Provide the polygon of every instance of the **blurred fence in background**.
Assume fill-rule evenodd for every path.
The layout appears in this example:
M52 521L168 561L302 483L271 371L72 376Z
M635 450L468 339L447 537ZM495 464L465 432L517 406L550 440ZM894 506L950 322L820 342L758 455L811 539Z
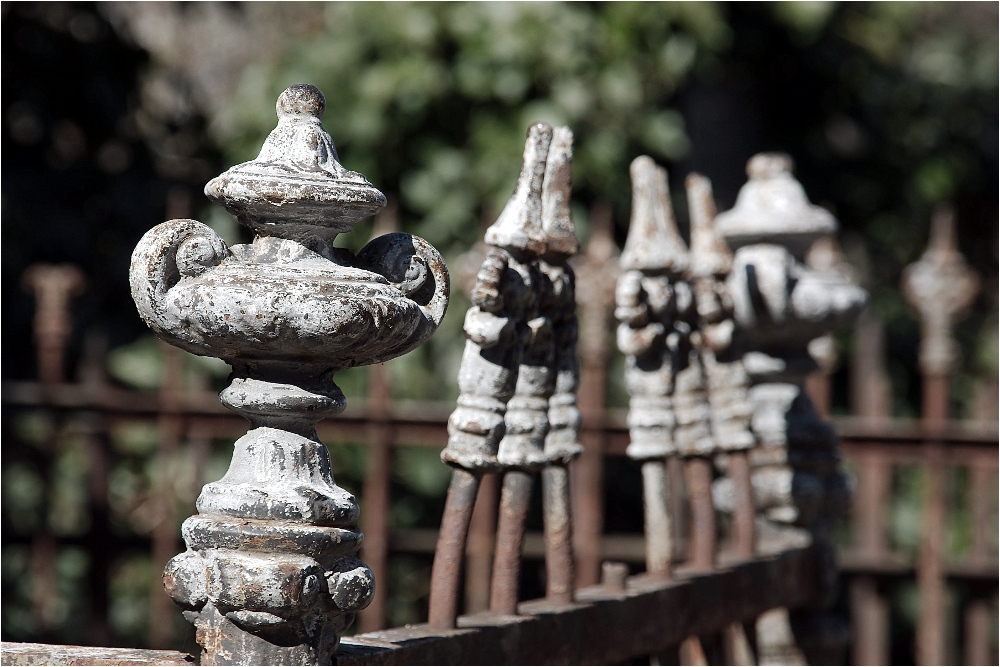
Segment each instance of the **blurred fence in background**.
M107 346L98 334L88 336L75 383L63 376L72 298L83 289L83 276L74 267L39 265L26 274L25 286L35 294L38 380L2 384L4 461L3 564L3 621L6 640L109 646L171 647L194 652L193 632L163 590L160 574L166 561L181 550L179 523L192 513L200 486L223 475L232 441L245 431L245 421L219 404L208 372L185 353L162 344L163 378L159 391L129 389L107 378ZM850 367L852 416L835 417L846 463L857 479L854 510L841 529L842 607L851 614L853 664L987 664L997 662L997 550L998 442L995 377L984 382L973 419L948 420L948 375L924 376L924 419L893 420L883 349L885 344L878 321L870 314L859 323ZM356 631L370 631L425 619L430 567L449 469L438 461L452 405L394 400L386 364L368 369L366 400L353 400L340 419L320 424L319 436L330 445L337 481L360 498L365 544L362 556L380 583L374 603L360 615ZM644 560L639 470L624 457L628 434L623 411L606 407L607 387L616 362L611 335L616 253L608 211L593 211L594 232L578 263L583 457L572 466L579 586L597 584L602 560L626 561L637 572ZM499 488L488 475L480 491L469 539L465 591L467 613L486 609ZM538 507L525 546L524 600L539 595L543 548ZM821 412L829 412L830 374L837 360L826 357L823 371L810 378L809 389ZM677 539L683 541L687 527L676 523ZM678 485L683 485L680 468L672 471Z

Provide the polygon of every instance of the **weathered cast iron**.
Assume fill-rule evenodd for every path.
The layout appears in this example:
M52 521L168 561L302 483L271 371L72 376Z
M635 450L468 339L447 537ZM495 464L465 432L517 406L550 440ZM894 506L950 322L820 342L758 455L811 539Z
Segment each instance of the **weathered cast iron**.
M524 447L510 447L506 424L508 404L515 394L523 353L531 332L528 322L533 319L539 334L535 349L544 353L548 326L533 314L537 307L536 285L538 278L537 259L546 249L541 227L541 189L552 131L549 126L537 124L528 129L522 166L514 192L497 221L486 231L485 240L489 247L471 294L472 305L465 317L466 344L458 377L460 396L448 423L449 439L441 459L454 468L433 565L429 609L430 627L443 628L455 627L462 562L481 474L504 469L498 458L501 440L508 440L507 454L530 455L531 428L537 421L529 410L516 438ZM508 513L520 511L518 507L510 507L510 489L508 493ZM537 447L540 464L544 431ZM526 481L512 478L508 485Z
M544 444L548 429L548 400L554 390L552 322L540 309L544 288L539 261L547 246L542 228L542 192L548 153L552 140L552 127L539 123L529 129L523 171L532 175L526 180L527 194L522 203L515 192L515 208L505 208L498 221L486 231L485 240L491 244L508 243L523 235L542 238L542 244L537 253L524 256L524 269L530 277L527 281L520 318L514 321L517 344L519 348L514 392L507 402L504 418L504 432L499 444L497 458L503 472L490 596L490 610L503 616L516 614L525 527L532 492L534 475L545 463Z
M751 558L755 550L755 510L747 451L756 443L751 427L752 411L749 400L749 380L738 344L733 317L733 301L726 282L732 267L732 252L715 230L716 209L709 179L693 173L686 180L690 216L691 260L689 271L698 317L696 329L698 354L705 374L707 400L710 413L713 453L728 454L724 459L733 496L731 500L732 514L731 549L737 558Z
M656 165L650 157L642 156L633 161L630 168L633 188L632 215L627 239L621 258L622 273L619 277L616 292L617 344L626 358L625 381L630 398L628 418L630 441L627 451L628 457L641 462L644 491L644 513L648 571L663 577L670 577L673 546L671 520L668 507L667 458L678 453L677 433L678 425L674 400L678 372L681 340L690 331L682 317L693 305L691 292L684 278L688 265L687 249L677 230L670 201L666 171Z
M576 408L577 367L575 359L576 327L573 275L566 262L579 248L569 211L572 144L571 130L539 123L529 128L520 175L514 192L503 212L485 234L488 251L472 291L473 306L466 315L466 346L459 375L460 398L449 420L449 441L441 458L455 468L439 536L432 575L429 621L432 628L452 628L455 623L461 566L479 480L484 472L500 471L503 475L489 606L495 614L515 615L526 520L535 473L543 468L549 594L555 599L572 600L573 571L571 518L566 464L579 454L579 412Z
M224 404L250 420L252 429L235 443L232 464L223 479L206 485L197 501L198 514L185 520L182 531L188 550L167 563L164 586L198 630L202 664L327 664L338 645L340 634L372 597L374 584L370 570L355 557L363 539L357 527L359 509L354 497L333 481L328 451L316 434L317 421L343 412L346 403L333 374L351 367L381 362L412 350L436 331L450 298L448 272L438 252L424 240L401 232L375 238L356 255L332 244L337 236L384 207L386 198L361 175L341 167L332 140L321 124L326 100L317 88L301 83L285 90L277 101L278 122L256 159L236 166L209 182L204 193L256 233L252 243L229 247L208 227L193 220L171 220L152 229L141 239L133 255L130 276L133 297L144 321L165 341L196 354L219 357L233 366L229 386L219 395Z
M580 247L570 209L573 135L568 127L556 127L548 155L542 195L542 224L546 239L546 250L539 262L544 289L541 308L550 318L552 330L554 387L548 403L548 430L544 443L546 465L542 473L543 508L546 549L546 586L548 599L559 602L572 602L575 583L575 563L572 541L572 507L568 465L584 451L579 439L581 416L577 404L577 391L579 384L579 364L577 358L578 323L576 313L575 276L567 261L579 252Z
M831 427L821 419L803 389L804 377L818 367L808 352L808 342L851 320L865 304L868 295L839 272L811 270L802 262L812 243L835 232L838 224L830 213L809 203L801 185L793 178L791 158L780 154L762 154L752 157L746 168L750 181L742 187L733 209L716 216L717 229L735 251L727 284L731 294L736 329L747 345L744 363L751 380L752 427L759 444L751 453L754 496L758 506L760 535L774 545L812 544L821 557L819 597L811 610L790 613L789 626L778 617L776 633L763 632L758 636L762 662L775 653L787 660L790 651L800 650L810 662L837 663L847 640L846 626L835 616L823 612L837 586L831 530L835 517L847 509L850 489L838 467L837 438ZM794 637L797 647L784 645L779 636ZM720 481L720 501L725 501L727 479Z

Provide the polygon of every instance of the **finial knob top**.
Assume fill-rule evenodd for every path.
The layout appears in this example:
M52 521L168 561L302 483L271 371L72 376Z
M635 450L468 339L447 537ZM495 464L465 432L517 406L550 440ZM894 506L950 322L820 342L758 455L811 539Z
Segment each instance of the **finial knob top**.
M752 179L765 179L772 178L780 174L786 173L791 174L794 169L794 163L792 159L788 154L782 153L760 153L752 157L747 163L746 169L748 177Z
M325 111L326 103L323 93L316 87L310 84L294 84L284 90L277 100L276 108L278 117L311 115L318 119L322 117Z

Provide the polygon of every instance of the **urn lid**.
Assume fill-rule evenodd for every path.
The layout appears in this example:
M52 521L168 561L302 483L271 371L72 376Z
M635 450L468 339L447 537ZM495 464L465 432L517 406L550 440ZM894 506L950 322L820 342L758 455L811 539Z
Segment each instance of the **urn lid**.
M792 254L800 258L817 238L837 232L837 222L831 213L810 203L802 186L793 176L793 161L789 155L778 153L764 153L753 156L747 163L748 182L741 188L734 208L716 216L717 230L733 248L759 243L773 243L786 246Z
M637 270L652 274L665 273L677 277L687 270L689 261L688 250L678 231L671 203L666 170L658 166L649 156L639 156L630 165L633 198L629 232L620 258L621 267L626 270Z
M223 206L244 224L265 235L282 236L283 225L320 228L334 234L348 231L360 220L375 214L386 205L386 197L370 184L362 174L347 170L339 163L335 145L320 121L327 105L321 90L309 84L295 84L286 89L277 100L278 124L265 141L257 158L235 166L210 181L205 188L205 194L210 200Z

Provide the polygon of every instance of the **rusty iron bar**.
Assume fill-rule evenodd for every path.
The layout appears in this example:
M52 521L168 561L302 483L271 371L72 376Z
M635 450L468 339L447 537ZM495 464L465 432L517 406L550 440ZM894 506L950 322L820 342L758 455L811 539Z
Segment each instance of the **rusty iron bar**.
M977 597L969 602L965 610L963 620L965 633L964 658L964 665L988 665L996 662L996 658L990 655L990 642L991 626L996 627L993 623L989 600L984 597Z
M698 570L710 570L715 566L716 548L716 520L711 488L712 480L712 462L706 457L695 456L685 459L686 476L690 500L692 528L688 564Z
M850 610L853 637L852 648L853 665L878 665L889 664L889 650L888 641L890 634L888 600L879 592L877 578L870 575L851 577L849 584Z
M916 645L917 663L923 665L937 665L945 663L945 608L946 584L943 571L942 554L945 526L945 458L944 445L938 441L930 441L924 444L927 482L923 513L923 532L916 574L920 601L917 622ZM924 381L922 418L927 428L932 432L942 426L947 419L949 396L947 375L924 375Z
M707 657L699 637L695 636L689 636L681 642L679 649L680 664L695 667L705 667L710 664Z
M857 548L867 559L880 560L887 556L885 512L889 499L890 487L890 470L882 452L876 448L859 452L857 483L857 490L854 497L853 519ZM849 591L854 638L852 653L855 664L889 664L889 609L887 601L879 592L876 578L870 575L862 575L850 579Z
M644 527L647 554L646 559L647 572L666 579L672 577L673 539L673 531L669 506L669 492L666 462L662 460L647 460L642 463L641 468L643 481Z
M983 467L974 467L970 470L969 493L969 503L972 515L973 536L970 557L978 561L988 561L989 554L988 536L995 525L991 510L996 500L995 492L990 489L990 482L994 474L990 469ZM991 613L989 596L981 592L969 601L964 611L965 646L964 657L966 665L981 665L996 662L990 656Z
M158 419L159 443L156 468L160 474L153 481L154 501L157 507L155 524L151 534L151 548L154 571L161 572L167 563L178 551L178 536L175 501L173 486L178 452L185 428L185 420L179 413L179 397L182 392L184 359L182 351L161 341L159 345L163 355L164 365L164 374L160 392L160 403L165 409ZM165 649L173 644L173 618L177 612L174 603L163 591L163 582L155 576L151 582L149 642L153 649Z
M672 582L643 575L629 578L624 590L606 590L602 585L579 590L575 605L564 605L544 599L520 603L521 616L500 618L490 613L464 616L458 620L458 629L444 630L417 625L344 638L335 657L338 665L415 664L480 664L486 655L490 664L621 664L639 657L663 653L687 637L711 635L738 621L748 621L774 607L798 608L811 602L816 594L814 549L803 548L778 551L774 555L734 564L705 575L678 575ZM579 641L553 641L554 637L577 637ZM686 613L671 613L682 608Z
M504 474L501 490L495 553L490 598L490 612L500 615L516 615L519 598L521 561L523 549L527 515L529 510L533 481L532 474L521 470L508 470Z
M572 540L572 512L568 469L566 465L553 464L542 470L543 516L544 520L546 579L546 597L555 602L572 603L575 580L575 567Z
M499 478L497 473L482 473L468 536L466 551L465 580L465 605L466 613L474 613L489 610L490 583L494 550L499 497Z
M87 625L88 636L94 644L105 645L112 643L108 621L110 573L113 565L112 560L106 556L112 541L110 526L109 483L111 445L109 431L105 416L95 411L85 411L78 415L74 421L83 439L87 458L87 490L90 519L90 526L86 536L89 565L87 579L90 601ZM92 390L99 391L105 383L104 365L108 346L107 336L103 332L89 331L85 339L83 356L79 369L79 381Z
M368 415L371 421L368 428L367 441L367 457L362 502L361 527L366 535L361 556L372 571L376 582L383 584L375 586L375 593L369 606L358 614L358 626L361 633L385 628L388 596L388 559L390 496L392 430L388 420L391 390L388 378L388 367L384 364L370 366L368 374Z
M724 650L724 658L721 664L744 666L758 665L754 644L756 635L754 623L733 622L727 626L723 632Z
M749 457L747 451L735 451L730 454L728 472L732 485L734 500L734 507L732 517L731 548L737 558L752 558L756 552L756 515Z
M430 590L428 626L437 629L455 629L458 613L458 603L464 553L480 480L480 476L461 468L455 468L452 474L433 562Z
M927 482L923 518L923 533L916 573L917 583L920 598L917 625L917 662L921 665L936 665L945 664L945 608L946 585L943 568L942 553L945 530L945 472L943 447L939 444L929 444L927 448L926 462Z
M22 274L22 287L35 298L35 316L33 320L33 336L36 347L36 366L43 393L47 394L52 388L64 382L66 349L73 329L70 300L83 292L86 281L81 271L73 265L33 264ZM58 553L58 544L48 525L48 498L46 494L40 515L42 520L32 539L31 554L32 619L41 636L45 638L51 627L51 619L57 595L56 587L55 564ZM54 462L58 456L60 445L58 436L63 420L58 413L50 416L47 437L41 448L46 460L38 471L43 487L49 490L52 472L50 462Z

